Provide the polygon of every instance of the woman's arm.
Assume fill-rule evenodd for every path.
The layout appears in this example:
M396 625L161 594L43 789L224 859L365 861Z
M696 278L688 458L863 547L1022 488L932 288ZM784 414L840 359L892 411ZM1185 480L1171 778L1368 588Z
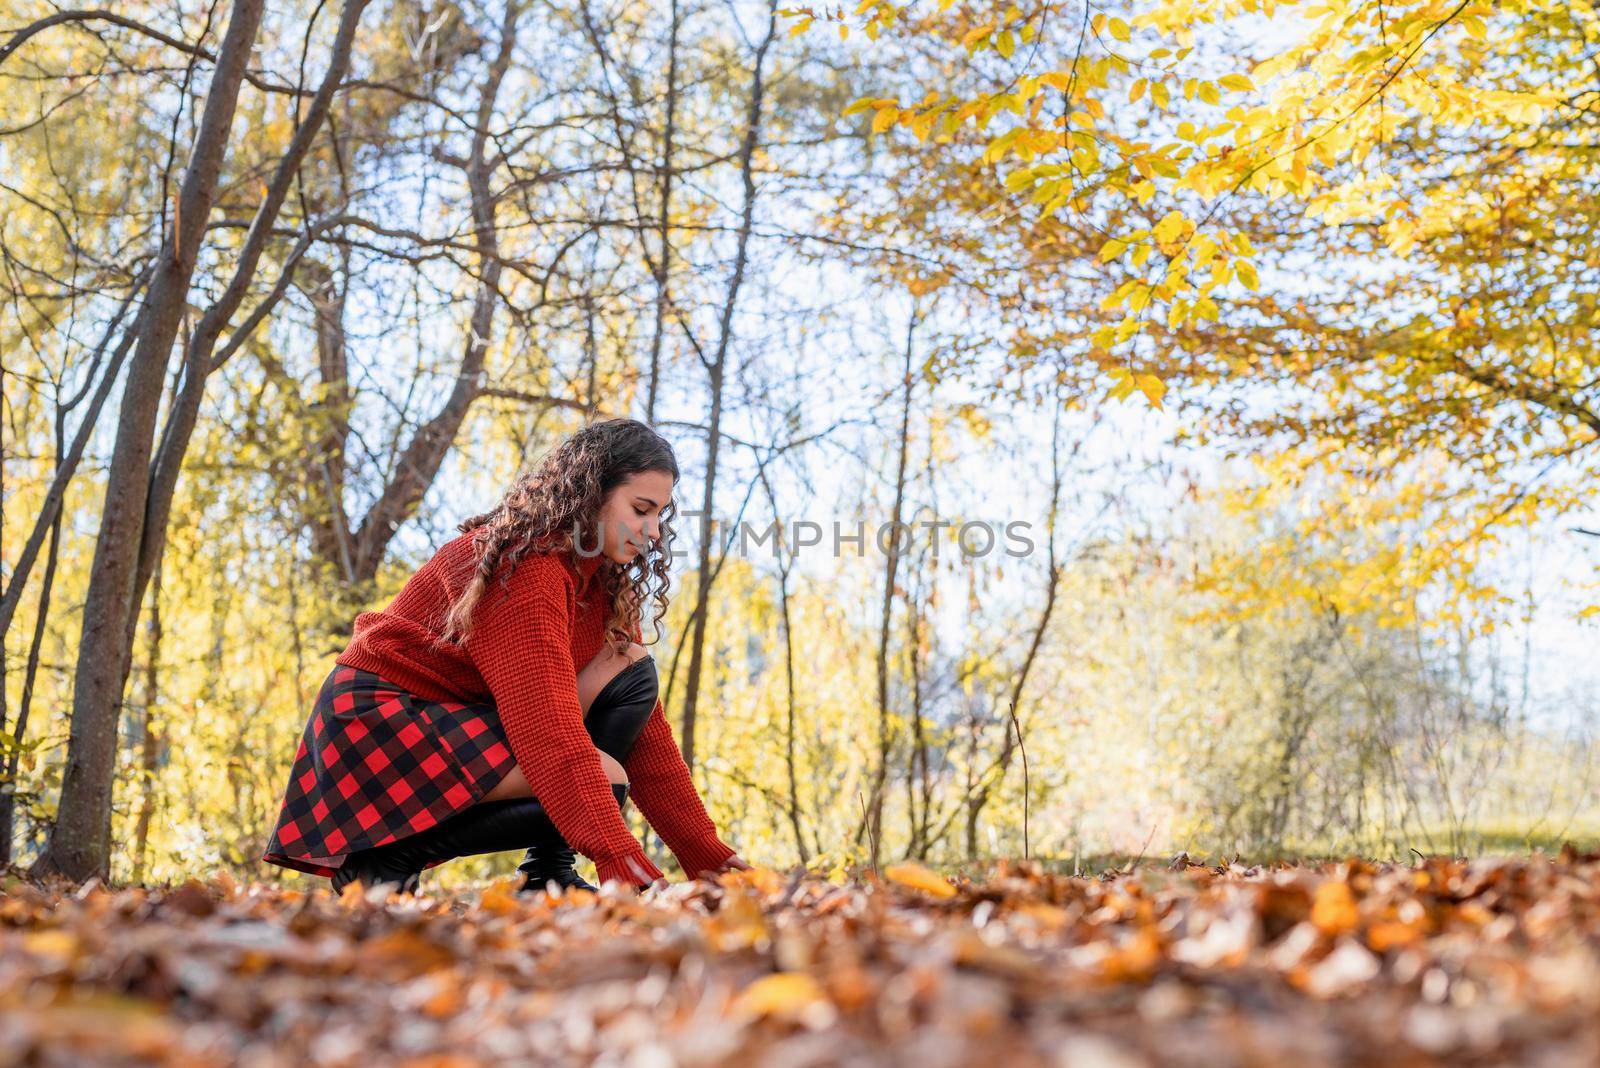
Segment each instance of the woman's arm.
M636 806L671 850L688 878L697 878L704 872L716 870L737 852L720 839L698 793L658 698L634 745L622 763L627 772ZM640 640L635 626L633 641Z
M559 831L574 848L595 860L600 881L614 878L634 886L663 877L624 823L598 753L584 726L570 649L572 592L561 561L542 555L530 555L517 563L508 580L509 589L502 589L497 579L491 583L476 611L466 650L490 690L516 762Z

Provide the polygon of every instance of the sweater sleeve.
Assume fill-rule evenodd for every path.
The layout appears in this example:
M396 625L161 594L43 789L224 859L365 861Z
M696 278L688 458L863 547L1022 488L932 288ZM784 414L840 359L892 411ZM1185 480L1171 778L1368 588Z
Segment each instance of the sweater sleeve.
M704 871L715 868L737 851L722 841L697 792L658 697L650 716L623 764L632 785L631 794L639 810L672 851L687 878L696 878Z
M571 650L572 591L558 560L536 553L516 562L504 590L496 578L476 611L466 650L491 693L516 762L556 827L574 848L595 860L600 881L615 879L638 886L663 877L624 822L600 758L584 726Z
M705 809L658 698L644 727L622 764L629 777L635 805L673 853L687 878L697 878L702 871L715 868L737 852L720 839L715 826ZM631 640L639 643L642 627L636 621L631 632Z

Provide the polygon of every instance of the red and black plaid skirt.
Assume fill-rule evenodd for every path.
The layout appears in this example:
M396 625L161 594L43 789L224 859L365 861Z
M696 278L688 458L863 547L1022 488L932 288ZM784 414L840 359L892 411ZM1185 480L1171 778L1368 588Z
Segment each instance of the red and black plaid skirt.
M369 671L336 664L320 690L299 743L278 820L261 859L307 873L332 877L348 854L399 839L425 829L476 803L516 766L494 704L426 700Z

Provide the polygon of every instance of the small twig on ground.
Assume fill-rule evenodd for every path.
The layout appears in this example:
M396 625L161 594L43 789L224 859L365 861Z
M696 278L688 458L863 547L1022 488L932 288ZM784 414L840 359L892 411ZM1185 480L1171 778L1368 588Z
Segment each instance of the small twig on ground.
M1145 855L1149 845L1152 840L1158 826L1153 824L1147 837L1138 854L1131 863L1127 869L1130 874L1135 870Z

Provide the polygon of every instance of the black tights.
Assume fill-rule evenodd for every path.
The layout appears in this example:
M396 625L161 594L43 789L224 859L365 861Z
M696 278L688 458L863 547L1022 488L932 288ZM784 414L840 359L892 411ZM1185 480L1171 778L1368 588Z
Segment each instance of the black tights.
M654 658L647 654L626 667L606 683L595 697L585 717L584 724L595 747L621 763L630 752L653 710L660 689Z

